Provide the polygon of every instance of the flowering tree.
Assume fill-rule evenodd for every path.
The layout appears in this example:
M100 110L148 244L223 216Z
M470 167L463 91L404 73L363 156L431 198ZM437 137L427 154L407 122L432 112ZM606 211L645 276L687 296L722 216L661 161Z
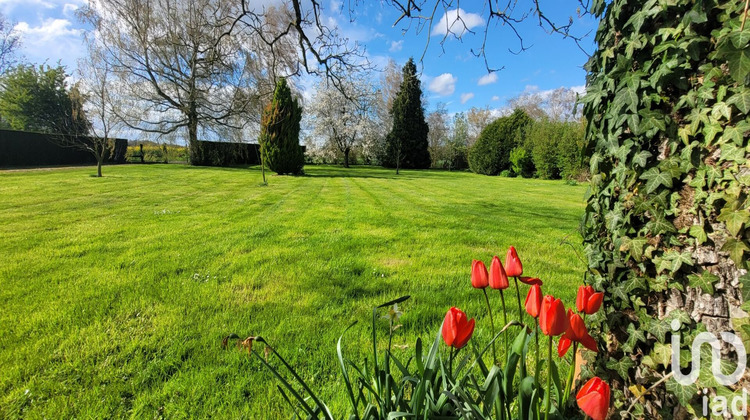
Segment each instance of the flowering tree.
M310 112L315 119L315 134L326 139L329 146L338 150L344 155L344 167L349 167L349 157L353 148L362 143L363 139L374 129L374 110L375 92L373 87L364 77L353 74L342 82L341 89L337 89L326 81L321 82L313 99Z

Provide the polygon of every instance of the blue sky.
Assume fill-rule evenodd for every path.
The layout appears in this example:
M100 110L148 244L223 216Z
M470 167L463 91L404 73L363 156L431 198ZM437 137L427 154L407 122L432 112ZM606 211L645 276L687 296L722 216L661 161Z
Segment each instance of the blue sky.
M382 67L391 57L402 66L411 55L418 61L429 41L422 63L418 65L428 101L428 110L434 109L438 103L445 103L450 113L464 111L472 107L503 108L507 100L525 91L546 91L562 87L582 89L585 82L585 72L582 67L588 57L573 42L558 35L549 35L537 26L533 18L518 26L526 44L532 48L519 54L510 53L509 49L518 50L519 42L509 29L495 24L491 24L486 48L490 68L504 68L489 75L483 60L471 55L470 49L480 47L487 14L482 1L463 1L458 13L476 34L465 33L460 40L451 37L441 45L442 35L439 30L455 19L456 10L448 10L448 19L440 21L446 13L445 9L437 8L432 34L424 27L418 34L415 22L402 21L398 26L393 26L399 15L393 7L378 1L359 1L353 13L354 22L350 22L349 0L342 6L334 1L326 2L324 11L326 22L338 25L343 35L364 45L371 63ZM82 0L0 0L0 12L16 24L16 28L22 35L23 45L21 51L27 62L55 64L58 60L72 72L85 51L82 40L87 28L76 19L75 10L86 3ZM545 12L564 23L572 15L576 34L592 32L582 45L590 53L594 49L593 36L597 23L591 17L580 19L576 16L576 2L542 1ZM250 0L257 5L263 1ZM521 0L522 5L530 4Z

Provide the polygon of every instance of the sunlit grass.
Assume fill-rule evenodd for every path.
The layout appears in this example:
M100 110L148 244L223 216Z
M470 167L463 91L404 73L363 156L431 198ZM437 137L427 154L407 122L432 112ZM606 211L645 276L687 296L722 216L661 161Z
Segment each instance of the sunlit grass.
M368 168L307 167L304 177L269 177L269 186L262 186L259 169L196 168L181 165L105 166L103 178L92 178L93 168L0 173L0 417L103 418L128 416L182 418L211 416L289 418L291 411L277 394L275 379L244 352L221 349L221 339L228 334L262 335L287 357L342 417L347 407L335 358L335 340L352 321L361 321L347 335L344 351L352 357L366 355L371 307L409 293L395 344L412 346L418 335L431 342L446 310L454 304L478 319L477 339L486 340L490 333L481 292L471 289L469 278L472 257L488 261L514 244L528 274L542 278L545 290L572 304L584 269L573 248L560 242L566 238L581 251L576 231L583 208L584 187L557 182L479 176L474 174L436 171L405 171L397 177L391 170ZM510 294L509 311L517 312L515 296ZM491 294L492 302L499 308L499 296Z

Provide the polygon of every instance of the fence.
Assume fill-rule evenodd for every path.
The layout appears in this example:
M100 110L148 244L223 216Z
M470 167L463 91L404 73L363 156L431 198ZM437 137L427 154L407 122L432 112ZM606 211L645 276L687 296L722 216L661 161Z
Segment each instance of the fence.
M75 147L62 146L55 141L55 137L48 134L9 130L0 130L0 167L26 167L60 165L79 165L96 164L96 159L92 153ZM107 163L125 163L127 148L127 139L114 139L114 149L104 157ZM91 137L82 137L80 141L92 141Z

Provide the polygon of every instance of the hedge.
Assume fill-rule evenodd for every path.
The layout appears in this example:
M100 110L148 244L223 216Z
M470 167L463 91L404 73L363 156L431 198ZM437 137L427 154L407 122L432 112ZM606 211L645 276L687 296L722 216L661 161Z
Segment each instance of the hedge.
M97 163L94 155L87 151L72 147L65 147L55 143L49 134L9 130L0 130L0 167L27 167L57 165L85 165ZM127 139L115 139L115 145L114 152L105 159L107 163L125 163L127 148ZM90 137L83 137L84 141Z

